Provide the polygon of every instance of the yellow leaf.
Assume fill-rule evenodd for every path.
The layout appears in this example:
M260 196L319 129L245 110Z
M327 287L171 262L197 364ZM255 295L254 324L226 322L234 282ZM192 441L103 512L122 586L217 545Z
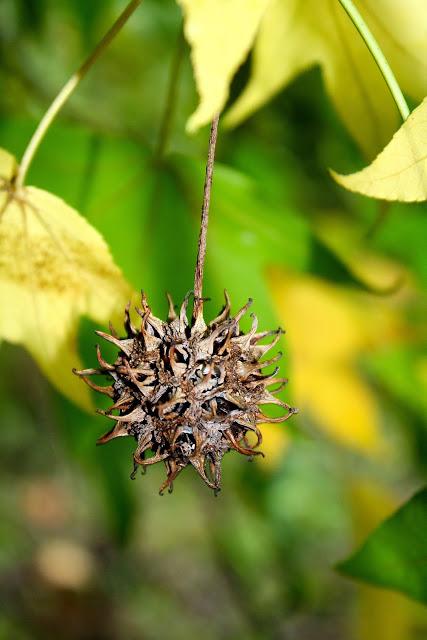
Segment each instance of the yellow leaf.
M425 0L411 0L404 2L396 2L392 0L358 0L357 5L365 18L372 32L380 44L385 56L390 63L399 84L407 94L419 101L426 95L427 69L427 17Z
M334 179L341 185L350 190L369 196L386 200L394 200L410 202L427 200L427 97L412 113L385 148L369 166L359 172L345 176L332 172Z
M355 609L354 630L352 637L356 640L401 640L415 640L413 631L416 626L414 622L422 613L422 605L418 605L402 595L389 590L363 585L357 585L357 596Z
M93 410L93 405L91 395L88 387L81 384L81 379L72 373L73 368L79 369L84 368L80 360L77 350L77 341L75 333L71 333L58 349L56 356L51 359L46 358L42 358L37 350L32 348L31 344L24 344L33 357L37 362L43 374L51 381L55 388L77 405L86 410Z
M244 61L252 44L262 16L270 0L178 0L183 10L185 18L185 35L192 48L192 59L196 82L200 98L200 104L189 120L187 127L190 132L210 121L216 113L222 109L228 96L228 88L235 72Z
M403 595L379 588L366 585L357 584L357 597L354 621L353 637L357 640L407 640L412 640L415 620L425 620L425 608L420 604L412 602ZM396 509L398 502L395 495L379 484L376 477L375 482L357 478L350 484L350 503L352 508L354 541L352 547L359 546L373 530L377 526Z
M312 422L321 429L333 440L351 449L363 452L369 455L376 455L384 453L385 449L379 424L379 417L377 405L374 394L352 364L324 363L309 363L303 366L295 366L291 379L294 389L295 402L302 414L306 413Z
M231 108L225 118L225 122L230 125L236 124L261 106L299 73L308 67L315 64L318 59L317 47L313 46L310 23L305 20L306 13L299 0L272 0L268 10L264 15L254 47L251 79L243 94ZM317 20L318 13L312 16L313 21ZM322 11L321 4L318 9ZM311 5L310 0L306 4Z
M273 289L278 307L279 315L282 319L292 346L294 358L301 362L316 361L328 361L341 362L350 359L363 348L365 338L358 321L357 310L346 291L314 277L293 275L288 273L285 276L278 270L273 276Z
M291 438L288 431L279 424L261 424L260 428L263 436L262 445L260 449L264 454L265 457L257 456L255 459L261 466L267 470L276 468L291 445Z
M115 263L103 238L83 217L59 198L35 187L24 187L16 191L11 184L16 163L12 155L0 150L0 338L25 347L32 355L51 382L73 400L83 406L88 406L88 395L72 377L70 368L79 364L74 342L80 315L86 315L99 323L105 323L120 305L130 297L130 289Z
M261 23L254 49L251 81L225 118L229 125L235 125L262 105L303 70L316 64L320 65L327 91L346 126L368 156L372 157L385 145L398 125L397 110L381 75L364 42L337 0L325 0L321 2L314 0L272 0ZM427 92L427 39L426 35L427 19L424 0L409 0L398 7L394 0L365 0L359 8L389 57L389 61L406 91L420 101Z
M380 256L367 248L358 225L348 220L347 216L343 215L343 211L323 211L316 215L315 230L317 235L327 247L332 250L355 276L369 288L378 293L389 295L408 287L410 277L400 264L387 257Z
M293 402L299 409L302 420L307 419L338 443L369 455L382 455L388 448L382 433L375 394L358 369L358 358L366 350L373 348L372 340L377 334L371 328L371 307L364 308L360 301L344 288L335 286L313 277L273 271L271 279L273 295L282 324L286 327L292 367L289 373Z

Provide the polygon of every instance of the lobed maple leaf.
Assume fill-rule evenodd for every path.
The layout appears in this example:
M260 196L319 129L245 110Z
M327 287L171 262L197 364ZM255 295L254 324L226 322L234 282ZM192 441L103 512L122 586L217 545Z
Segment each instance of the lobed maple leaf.
M185 16L184 32L186 37L192 48L192 60L196 82L200 96L200 104L188 121L188 130L193 131L210 121L215 113L220 111L227 99L229 85L237 68L242 64L250 49L261 19L269 3L269 0L201 0L177 0L181 6Z
M15 189L14 182L17 166L14 157L6 151L0 150L0 339L24 346L35 359L43 372L57 388L82 407L90 406L89 396L71 373L72 367L80 367L76 344L76 333L80 316L86 315L98 323L106 322L130 295L131 291L120 270L114 262L108 247L101 235L76 211L55 195L32 186Z
M251 78L246 88L227 114L225 122L231 125L237 124L265 103L300 73L315 65L320 65L326 89L348 130L368 156L372 157L385 145L398 125L398 113L384 81L364 42L337 0L273 0L269 2L233 0L178 0L184 9L186 36L192 47L192 57L197 87L200 95L200 105L189 121L190 130L207 123L226 102L230 80L254 43ZM356 4L383 50L403 90L418 101L427 94L427 14L424 0L409 0L403 4L391 0L361 0Z
M332 171L333 177L339 184L348 189L372 197L392 201L414 202L427 200L427 97L423 102L415 109L393 137L389 143L371 164L359 172L348 175L342 175Z
M358 370L358 360L363 353L392 343L402 331L400 319L393 307L385 300L371 300L368 294L352 291L312 276L274 269L270 276L273 297L279 316L285 318L292 365L293 397L301 412L301 416L308 418L334 441L351 449L369 456L384 458L390 451L382 432L378 403L373 389Z

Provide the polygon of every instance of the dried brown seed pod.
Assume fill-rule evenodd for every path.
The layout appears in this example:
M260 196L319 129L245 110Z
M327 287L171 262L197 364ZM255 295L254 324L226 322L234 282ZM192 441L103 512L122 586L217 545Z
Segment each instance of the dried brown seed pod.
M128 304L125 314L126 337L120 338L111 326L111 334L97 332L101 337L117 346L119 353L114 364L106 363L97 347L99 368L74 371L92 388L111 397L115 401L107 412L100 412L116 421L115 426L97 442L102 444L120 436L133 436L137 442L134 458L134 475L139 465L143 468L161 461L166 465L167 478L160 488L160 494L168 487L171 492L174 480L184 467L191 463L209 487L218 492L221 482L221 459L231 448L246 456L263 455L257 448L262 440L259 423L284 421L297 411L274 395L288 382L285 378L277 377L278 367L270 374L263 374L263 370L279 360L281 352L270 359L260 361L279 339L282 330L257 332L258 319L252 313L252 327L246 335L239 329L239 321L252 304L251 298L234 317L230 317L230 299L225 291L225 305L219 315L206 326L203 316L203 305L195 301L192 322L188 323L187 312L191 291L184 299L178 315L169 295L169 314L165 322L153 315L143 293L141 309L136 309L142 320L139 330L131 323ZM274 403L285 410L284 415L274 418L264 416L261 406ZM112 379L112 385L105 387L97 386L89 378L93 375L106 375ZM270 343L262 344L261 339L274 337ZM256 444L251 444L249 437L252 432ZM145 457L149 450L152 457Z

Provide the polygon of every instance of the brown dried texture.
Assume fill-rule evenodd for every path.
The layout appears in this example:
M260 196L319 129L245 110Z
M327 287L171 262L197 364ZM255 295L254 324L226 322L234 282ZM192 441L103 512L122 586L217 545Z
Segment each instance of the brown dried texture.
M96 333L119 348L119 356L114 364L106 363L97 347L99 368L75 371L92 388L111 397L114 403L107 412L99 411L116 422L115 426L97 442L102 444L120 436L133 436L137 442L134 458L134 470L163 461L167 471L167 478L160 488L160 494L168 487L171 492L174 479L190 463L209 487L218 492L221 482L221 459L231 448L246 456L263 455L258 449L263 437L257 424L264 422L282 422L297 411L274 396L287 383L286 379L277 377L278 367L266 376L262 370L280 360L281 353L263 362L259 361L279 340L281 330L257 332L258 319L252 314L252 329L245 335L239 328L239 322L252 303L251 299L234 317L230 317L230 301L225 291L226 304L218 316L206 326L201 308L194 313L191 325L187 320L188 293L177 316L170 296L167 322L154 317L143 293L142 308L137 310L142 319L140 328L136 329L130 320L128 304L125 314L126 338L119 338L111 326L111 334ZM274 403L285 410L284 415L274 418L264 415L260 406ZM100 387L90 380L91 375L108 375L113 381L109 387ZM273 336L270 344L260 344L261 339ZM251 432L256 441L253 445L249 440ZM152 457L145 457L149 450ZM274 385L274 391L267 390Z

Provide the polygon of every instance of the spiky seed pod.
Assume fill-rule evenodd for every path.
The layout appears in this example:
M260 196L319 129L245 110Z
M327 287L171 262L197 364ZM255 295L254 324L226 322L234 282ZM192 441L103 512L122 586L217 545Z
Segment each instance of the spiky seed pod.
M168 476L160 488L160 494L168 487L171 492L174 480L187 464L193 465L206 484L216 492L220 489L222 456L232 448L245 456L264 455L257 449L263 437L257 424L264 422L282 422L297 411L274 396L288 381L277 376L278 368L264 376L263 370L279 360L281 353L261 362L261 358L278 342L282 330L257 332L258 320L252 313L252 327L247 334L240 331L239 322L252 303L250 298L234 317L230 317L230 299L225 291L225 305L219 315L207 325L203 318L203 306L199 305L190 325L186 313L191 292L185 297L178 316L169 295L169 311L166 323L153 315L142 293L142 309L136 309L142 320L139 330L132 323L127 305L124 327L128 336L121 339L110 325L111 335L97 330L98 335L117 346L119 353L114 364L106 363L97 347L99 368L74 371L92 388L112 398L114 404L103 414L115 421L116 425L97 442L102 444L120 436L133 436L137 442L134 458L134 476L139 464L143 468L161 461L165 464ZM274 403L286 410L283 416L272 418L263 414L261 406ZM107 388L96 385L89 378L93 375L108 375L113 381ZM260 343L261 339L274 336L269 344ZM255 434L255 444L251 444L248 438L251 433ZM153 456L145 457L149 449ZM274 385L274 391L267 390Z

